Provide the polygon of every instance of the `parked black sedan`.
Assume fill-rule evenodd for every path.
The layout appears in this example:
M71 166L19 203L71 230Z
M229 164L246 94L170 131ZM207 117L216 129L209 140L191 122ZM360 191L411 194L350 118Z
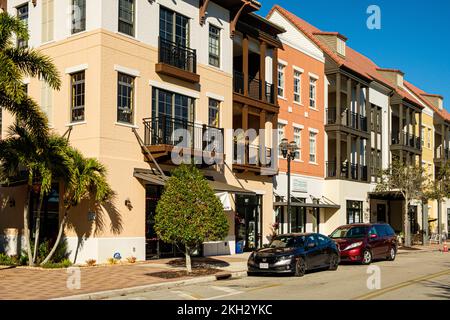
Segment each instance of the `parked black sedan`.
M330 270L337 270L340 260L339 250L335 242L326 236L315 233L306 233L304 234L287 234L276 236L270 243L263 248L253 252L250 256L248 262L248 274L252 275L260 273L289 273L302 278L306 271L321 268L327 268Z

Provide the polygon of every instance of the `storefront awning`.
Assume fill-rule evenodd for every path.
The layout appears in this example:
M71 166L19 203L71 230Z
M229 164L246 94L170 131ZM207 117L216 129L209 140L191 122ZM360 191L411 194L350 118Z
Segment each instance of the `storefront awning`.
M295 202L291 202L291 206L294 207L316 208L324 208L339 209L341 208L340 205L334 204L323 204L305 203ZM274 206L287 206L287 202L276 202L275 201Z
M156 173L151 170L143 169L135 169L133 176L150 184L164 186L168 178L169 177L164 177ZM252 191L242 188L230 185L226 183L217 181L213 181L207 180L212 189L216 192L226 192L236 194L255 195L256 193Z

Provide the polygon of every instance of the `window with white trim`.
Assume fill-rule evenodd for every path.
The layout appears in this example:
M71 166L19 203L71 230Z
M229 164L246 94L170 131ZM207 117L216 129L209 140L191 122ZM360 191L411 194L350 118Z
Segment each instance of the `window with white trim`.
M209 102L208 121L208 125L212 127L218 128L219 127L219 123L220 105L221 102L215 99L209 98Z
M296 70L294 70L294 101L298 103L301 103L301 77L302 73L300 71Z
M278 147L281 143L281 142L285 137L285 129L286 125L281 123L278 123ZM280 148L278 148L280 157L282 154Z
M117 116L117 122L124 123L133 124L134 98L134 87L135 77L122 73L118 73L118 91Z
M29 7L27 2L26 4L20 6L16 8L17 12L17 18L23 22L27 27L28 25L29 11ZM18 38L17 41L17 47L19 48L23 48L28 46L28 41L23 39Z
M285 65L284 65L280 63L278 65L278 96L283 97L284 97L285 79Z
M48 42L53 40L54 28L54 0L42 0L41 4L42 10L42 43Z
M431 149L432 134L432 130L430 129L428 129L428 135L427 144L427 148Z
M85 120L85 71L75 73L71 74L71 123L77 122L81 122Z
M86 30L86 0L72 0L72 34L78 33Z
M309 136L309 142L310 148L309 152L310 154L309 158L309 162L313 163L317 163L317 133L313 132L310 131Z
M210 65L215 67L220 68L220 29L217 27L210 24L209 27L209 63Z
M301 137L302 129L298 127L294 127L294 141L296 144L298 148L298 151L296 152L295 159L300 160L301 160L301 148L302 146L301 141Z
M317 107L316 103L317 95L317 79L310 77L310 83L309 98L310 102L309 104L310 108L316 109Z
M118 18L119 26L118 31L122 33L126 34L130 36L134 36L135 28L135 0L119 0L119 14Z

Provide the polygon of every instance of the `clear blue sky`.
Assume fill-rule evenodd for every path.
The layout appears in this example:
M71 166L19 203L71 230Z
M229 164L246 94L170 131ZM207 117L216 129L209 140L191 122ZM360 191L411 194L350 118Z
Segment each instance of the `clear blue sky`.
M349 38L348 45L372 59L381 67L401 69L405 73L406 79L429 93L444 95L444 105L450 112L450 0L326 0L322 1L300 0L261 0L263 7L259 13L265 16L274 4L278 4L324 31L338 31ZM378 5L381 10L381 30L368 30L366 23L369 16L366 12L369 5Z

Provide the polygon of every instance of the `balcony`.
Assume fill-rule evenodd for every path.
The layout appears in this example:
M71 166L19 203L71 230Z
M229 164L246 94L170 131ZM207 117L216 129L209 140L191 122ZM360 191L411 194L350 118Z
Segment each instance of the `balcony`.
M272 149L267 147L262 147L256 144L247 143L241 143L237 141L234 141L233 148L233 169L239 172L251 171L254 172L260 172L264 169L271 170L272 158ZM277 174L274 171L273 174Z
M196 50L185 47L159 37L159 58L158 63L156 66L156 72L193 83L197 83L200 81L200 77L197 73L197 59Z
M422 150L421 139L417 137L414 135L402 132L403 133L393 133L392 136L392 147L396 148L400 148L404 147L408 148L413 149L416 151L420 151ZM403 141L401 140L401 136L403 136Z
M441 146L439 146L436 150L434 161L436 163L441 163L450 160L450 149L446 148L444 148Z
M265 82L264 87L264 97L262 97L261 92L262 92L261 88L262 84L259 79L249 79L248 84L248 97L253 99L267 102L271 104L275 104L275 92L274 85L267 82ZM234 71L234 92L242 95L246 95L245 94L244 74L238 71Z
M166 160L170 159L171 153L175 146L181 147L185 150L188 149L191 153L191 155L202 158L219 156L223 155L223 143L224 131L223 129L195 123L184 119L174 118L169 116L162 115L159 117L143 119L144 129L144 144L155 159L162 158Z
M349 164L346 162L341 162L341 169L339 173L337 171L337 165L336 161L326 162L326 170L328 179L339 179L343 180L362 181L366 182L368 179L368 169L366 165Z
M367 117L354 112L346 108L341 114L341 124L349 128L366 132L368 127ZM327 125L334 125L338 124L337 109L335 108L329 108L326 110L327 116Z

